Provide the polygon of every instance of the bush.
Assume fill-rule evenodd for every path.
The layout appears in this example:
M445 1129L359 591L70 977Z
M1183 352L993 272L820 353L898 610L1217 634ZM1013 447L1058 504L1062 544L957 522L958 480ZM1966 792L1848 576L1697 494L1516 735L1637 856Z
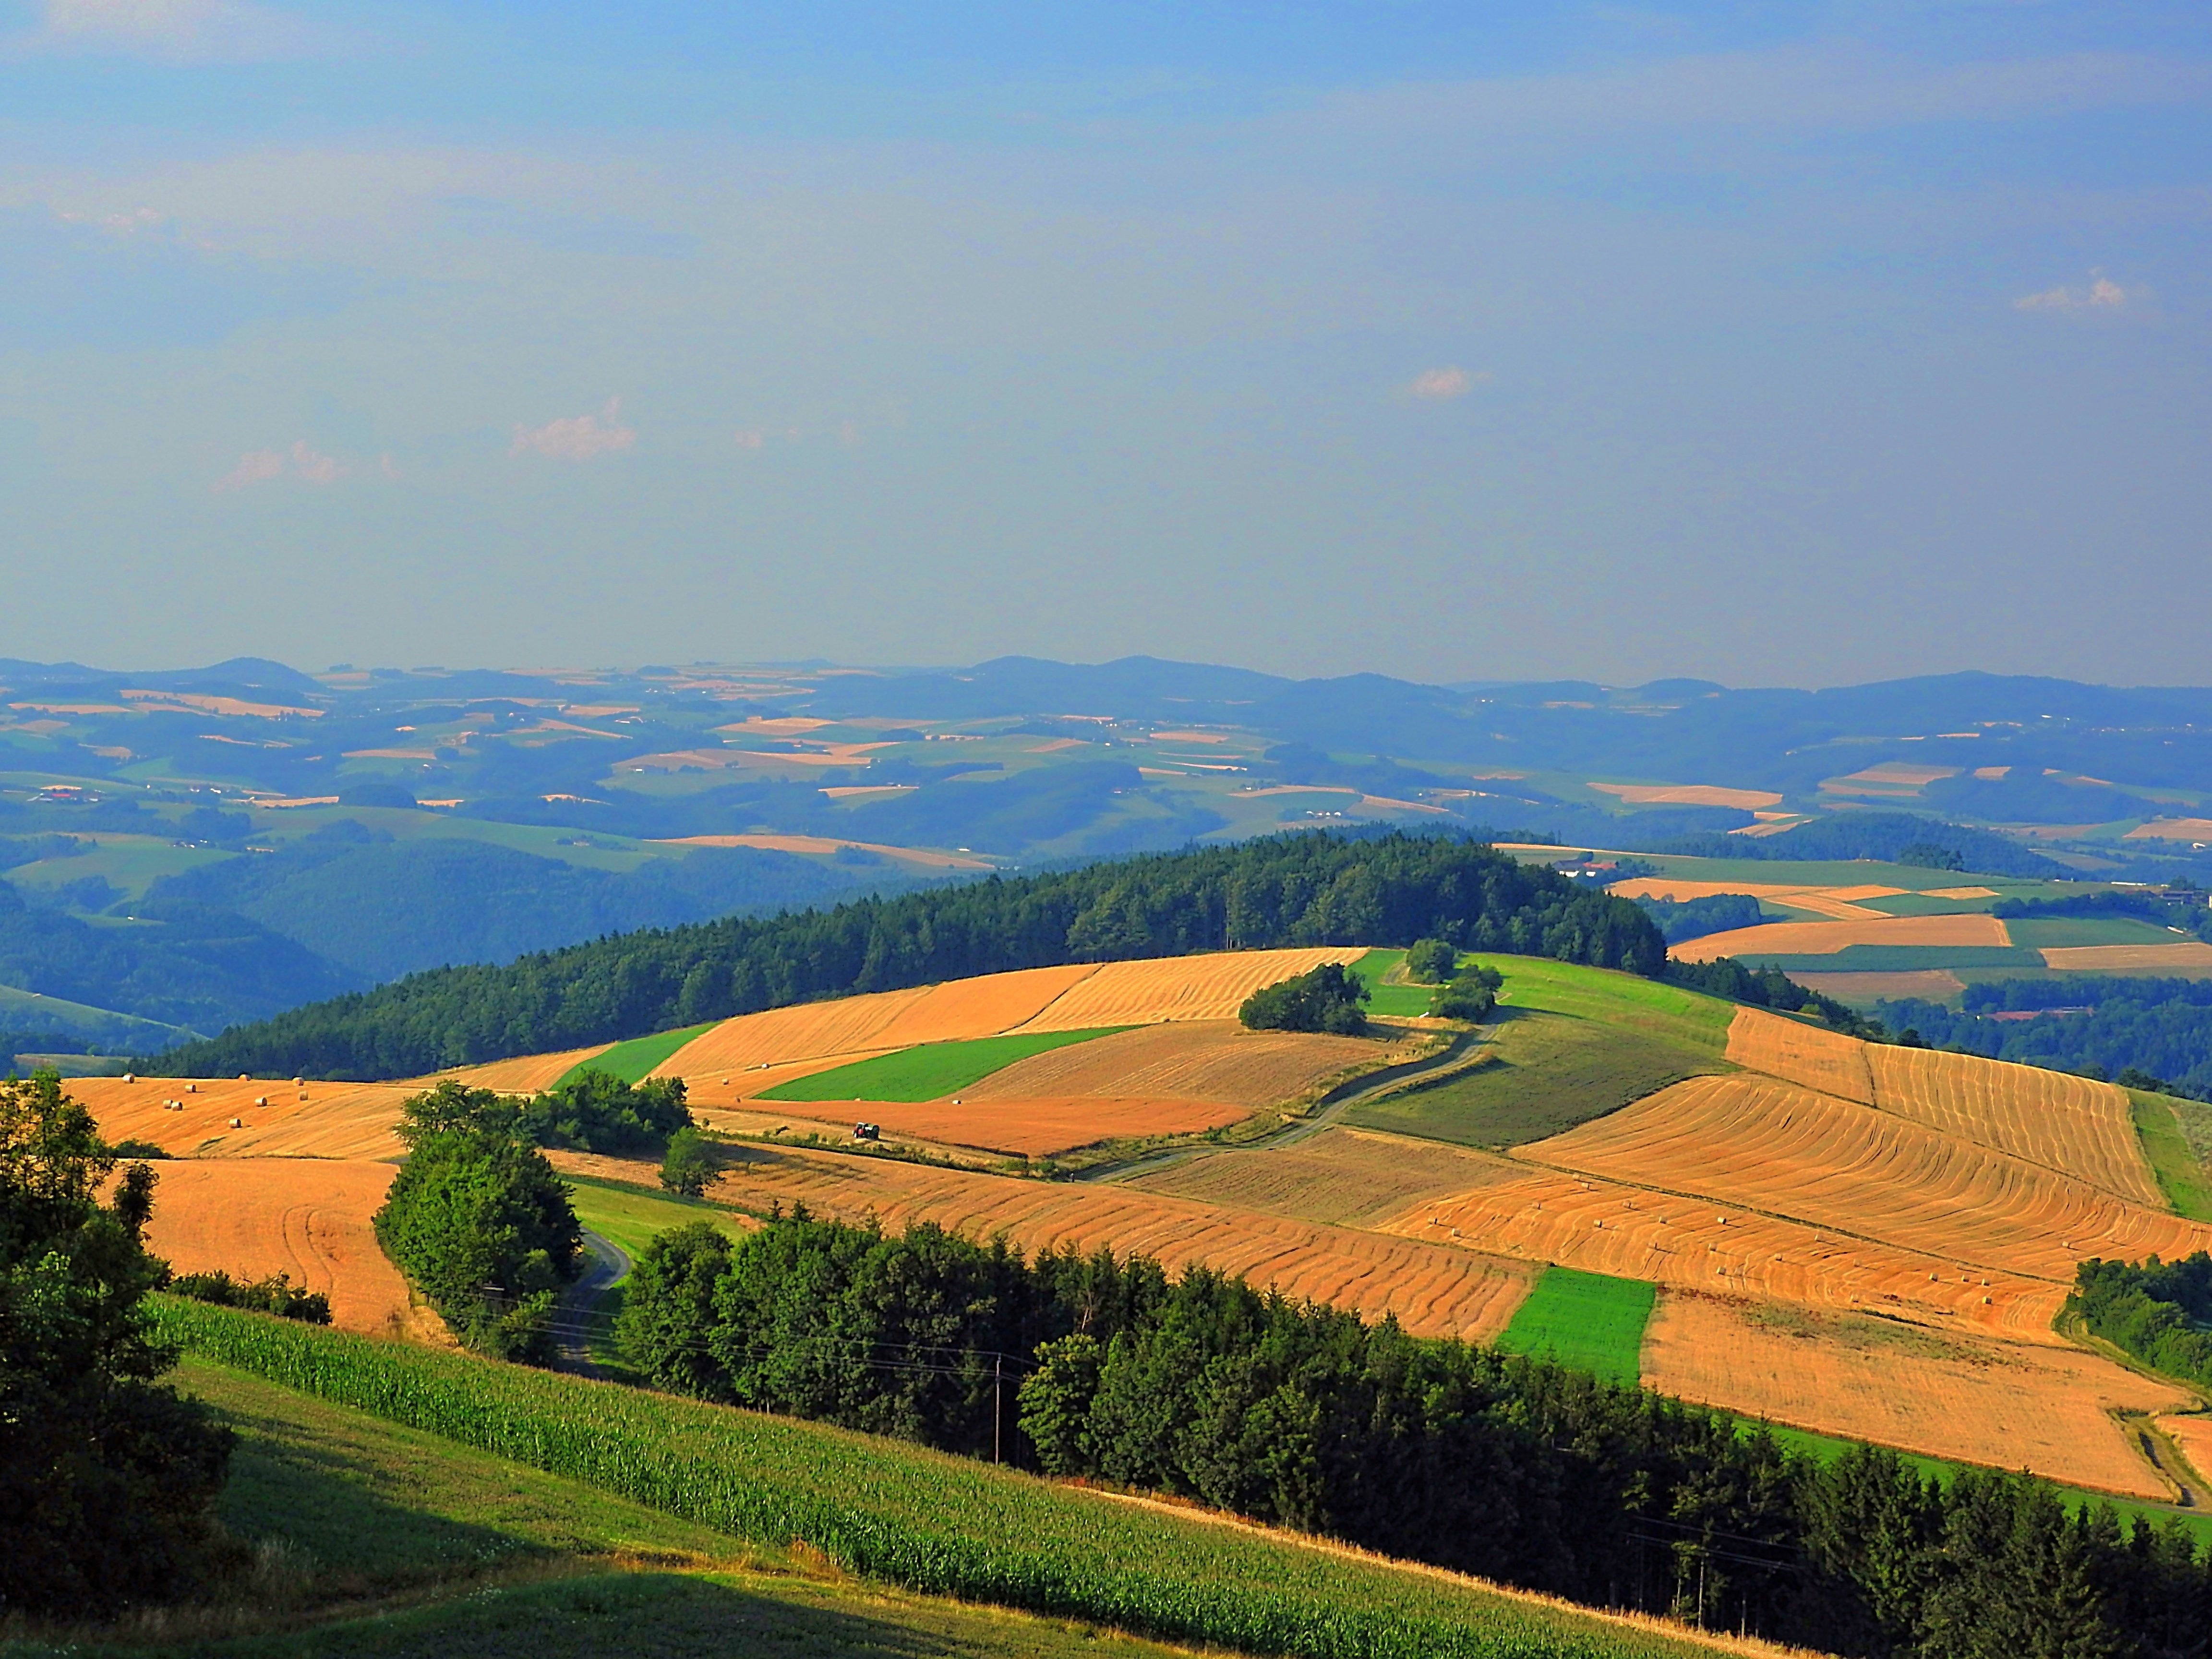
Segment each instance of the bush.
M172 1294L209 1304L260 1312L311 1323L329 1324L331 1316L326 1295L292 1285L285 1273L252 1282L234 1279L226 1271L216 1271L174 1276L160 1287Z
M1451 979L1457 959L1457 953L1452 945L1440 939L1425 939L1418 941L1406 951L1405 967L1408 977L1419 982L1440 984Z
M678 1129L671 1136L659 1178L665 1189L689 1197L699 1197L718 1173L707 1142L696 1129L688 1127Z
M1340 964L1331 963L1256 991L1243 1002L1238 1013L1241 1021L1248 1029L1360 1036L1367 1028L1361 1005L1370 997L1365 984Z
M186 1593L222 1548L211 1510L226 1474L233 1437L198 1406L155 1381L173 1365L173 1352L155 1340L143 1299L164 1271L141 1241L156 1182L145 1164L127 1166L107 1206L95 1196L116 1167L88 1111L63 1091L57 1074L43 1071L27 1081L0 1081L0 1619L15 1611L82 1617Z
M1462 973L1437 990L1431 1000L1430 1012L1432 1016L1474 1023L1486 1019L1494 1009L1504 976L1496 969L1477 966Z
M635 1085L605 1071L587 1068L562 1085L530 1099L520 1109L519 1126L523 1136L540 1146L611 1154L659 1149L672 1135L692 1126L684 1079L648 1079Z

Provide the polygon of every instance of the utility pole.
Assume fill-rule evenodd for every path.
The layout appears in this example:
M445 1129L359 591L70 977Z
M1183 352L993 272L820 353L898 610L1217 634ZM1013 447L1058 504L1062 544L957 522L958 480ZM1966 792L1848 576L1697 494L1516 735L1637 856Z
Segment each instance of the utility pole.
M994 1462L996 1465L1001 1462L1001 1390L1003 1364L1003 1355L994 1356Z

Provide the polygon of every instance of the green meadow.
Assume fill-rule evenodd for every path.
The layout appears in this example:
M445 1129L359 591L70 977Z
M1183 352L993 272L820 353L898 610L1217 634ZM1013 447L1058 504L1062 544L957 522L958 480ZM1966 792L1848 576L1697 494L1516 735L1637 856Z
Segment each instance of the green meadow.
M971 1085L1015 1061L1131 1028L1107 1027L1070 1031L1012 1034L967 1041L924 1044L793 1079L763 1092L759 1098L788 1102L875 1101L915 1103L936 1099Z

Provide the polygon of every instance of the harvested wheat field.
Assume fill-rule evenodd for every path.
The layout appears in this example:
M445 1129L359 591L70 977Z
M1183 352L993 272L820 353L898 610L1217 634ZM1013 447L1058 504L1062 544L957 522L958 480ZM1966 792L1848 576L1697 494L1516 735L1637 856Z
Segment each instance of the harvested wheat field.
M1928 1128L1894 1115L1751 1073L1692 1079L1566 1133L1516 1151L1517 1158L1800 1219L1828 1233L1874 1241L1948 1261L2069 1285L2077 1261L2093 1255L2137 1257L2154 1250L2168 1259L2212 1245L2212 1227L2131 1203L2071 1176Z
M876 1036L876 1046L895 1048L927 1042L968 1040L1006 1032L1034 1018L1072 988L1097 971L1094 964L1070 964L994 975L945 982L931 988L921 1000L907 1007Z
M1740 1007L1731 1019L1725 1053L1729 1060L1748 1069L1765 1073L1841 1098L1870 1105L1875 1098L1872 1072L1868 1058L1869 1045L1844 1035L1753 1008Z
M2126 1093L2113 1085L2051 1071L1961 1054L1869 1044L1875 1106L1934 1128L2051 1168L2156 1211L2168 1207L2142 1151Z
M2179 1403L2185 1392L2080 1350L2003 1343L1929 1332L1889 1320L1768 1307L1703 1292L1663 1289L1644 1340L1643 1369L1646 1385L1679 1398L1826 1433L2000 1468L2022 1468L2067 1484L2157 1501L2172 1495L2110 1413L2117 1410L2154 1413Z
M993 867L988 860L956 854L841 839L795 835L740 834L737 835L705 835L663 840L655 844L679 846L756 848L804 854L828 855L848 848L903 863L930 868L984 871ZM816 764L837 763L835 757L775 756L766 758ZM717 757L725 751L707 751Z
M2197 817L2153 819L2127 832L2124 839L2164 839L2197 842L2212 842L2212 818Z
M653 1071L653 1075L692 1078L721 1075L797 1060L851 1055L889 1047L872 1040L904 1010L929 994L930 987L794 1005L727 1019L684 1045Z
M1769 923L1698 938L1675 946L1670 953L1683 961L1703 962L1723 957L1835 954L1854 945L1910 946L2008 947L2012 941L2004 923L1994 916L1977 912L1905 917L1879 916L1874 920Z
M1113 1097L1096 1095L980 1101L971 1091L958 1099L918 1103L859 1101L793 1104L773 1102L742 1102L735 1113L711 1108L698 1115L707 1126L753 1132L763 1128L771 1111L798 1132L823 1131L842 1136L856 1119L875 1122L886 1135L925 1142L949 1151L991 1152L1038 1158L1120 1139L1200 1133L1249 1117L1251 1109L1237 1103L1173 1097Z
M2212 1486L2212 1475L2205 1472L2212 1468L2212 1414L2193 1412L2187 1414L2162 1416L2155 1419L2154 1426L2166 1434L2179 1449L2197 1477L2199 1486Z
M298 1085L285 1082L137 1078L74 1079L70 1091L93 1115L109 1140L143 1139L159 1145L174 1158L240 1157L377 1159L401 1158L405 1150L392 1130L400 1119L400 1102L426 1087L424 1081L370 1084L311 1082ZM182 1109L165 1109L173 1100Z
M2178 974L2212 969L2212 942L2179 941L2168 945L2118 945L2043 948L2041 953L2047 967L2058 971L2145 971Z
M1328 947L1231 952L1104 963L1018 1029L1028 1031L1056 1031L1169 1021L1234 1019L1243 1001L1258 989L1330 962L1350 964L1367 954L1364 947Z
M1477 1185L1522 1180L1526 1170L1503 1159L1446 1145L1337 1125L1299 1144L1279 1149L1225 1150L1205 1154L1129 1181L1128 1185L1145 1190L1335 1225L1366 1226L1388 1219L1419 1199L1464 1191Z
M1385 1046L1366 1039L1279 1032L1247 1032L1232 1021L1183 1021L1129 1030L1018 1060L962 1091L963 1100L975 1102L1087 1095L1218 1102L1255 1109L1287 1102L1353 1068L1408 1058L1413 1051L1407 1044Z
M1619 897L1660 899L1684 902L1699 898L1725 895L1743 895L1760 898L1777 898L1813 890L1803 884L1690 879L1668 877L1640 877L1612 883L1606 890Z
M1772 792L1700 785L1674 785L1647 786L1593 782L1588 787L1633 805L1672 805L1724 807L1749 810L1777 806L1784 797Z
M1922 890L1923 896L1950 900L1972 900L1998 897L1997 890L1984 886L1970 885L1964 886Z
M1375 1225L1378 1231L1519 1258L1669 1285L1846 1310L1868 1310L1936 1326L2063 1346L2051 1325L2067 1292L2065 1285L1996 1270L1965 1271L1957 1261L1921 1251L1884 1245L1743 1206L1560 1171L1543 1170L1418 1201Z
M335 1325L356 1331L413 1335L406 1284L377 1244L370 1221L397 1170L391 1164L356 1160L260 1158L177 1160L158 1166L154 1212L146 1234L149 1248L181 1273L220 1270L248 1280L285 1273L293 1284L329 1296Z
M1884 918L1885 913L1820 890L1807 890L1777 896L1771 902L1783 907L1832 920L1848 921L1872 921Z
M606 1052L613 1044L599 1044L555 1053L512 1058L453 1070L424 1080L424 1087L448 1078L467 1085L506 1093L533 1093L550 1089L573 1067Z
M1119 1186L1045 1182L834 1153L746 1148L746 1156L727 1165L710 1197L756 1210L802 1201L818 1215L856 1222L873 1214L890 1231L927 1220L979 1239L1000 1234L1031 1253L1062 1246L1152 1255L1173 1269L1196 1263L1377 1319L1389 1312L1414 1334L1485 1340L1503 1329L1532 1280L1533 1268L1455 1249L1187 1200ZM651 1183L653 1165L631 1164L628 1179Z

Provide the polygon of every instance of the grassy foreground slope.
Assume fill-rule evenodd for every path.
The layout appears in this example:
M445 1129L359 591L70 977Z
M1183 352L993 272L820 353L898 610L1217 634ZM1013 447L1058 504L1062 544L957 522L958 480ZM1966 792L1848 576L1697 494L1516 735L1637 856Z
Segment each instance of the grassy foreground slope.
M1351 1109L1348 1121L1367 1127L1464 1145L1499 1147L1541 1139L1606 1114L1689 1076L1730 1069L1723 1056L1734 1004L1662 981L1535 957L1482 955L1470 959L1497 969L1505 977L1498 1009L1483 1029L1485 1045L1477 1064L1422 1087Z
M804 1547L844 1570L915 1591L1090 1621L1154 1637L1309 1659L1454 1659L1454 1656L1638 1656L1700 1652L1695 1644L1452 1580L1056 1486L1030 1476L844 1431L166 1299L157 1305L161 1332L203 1358L606 1492L760 1547Z

